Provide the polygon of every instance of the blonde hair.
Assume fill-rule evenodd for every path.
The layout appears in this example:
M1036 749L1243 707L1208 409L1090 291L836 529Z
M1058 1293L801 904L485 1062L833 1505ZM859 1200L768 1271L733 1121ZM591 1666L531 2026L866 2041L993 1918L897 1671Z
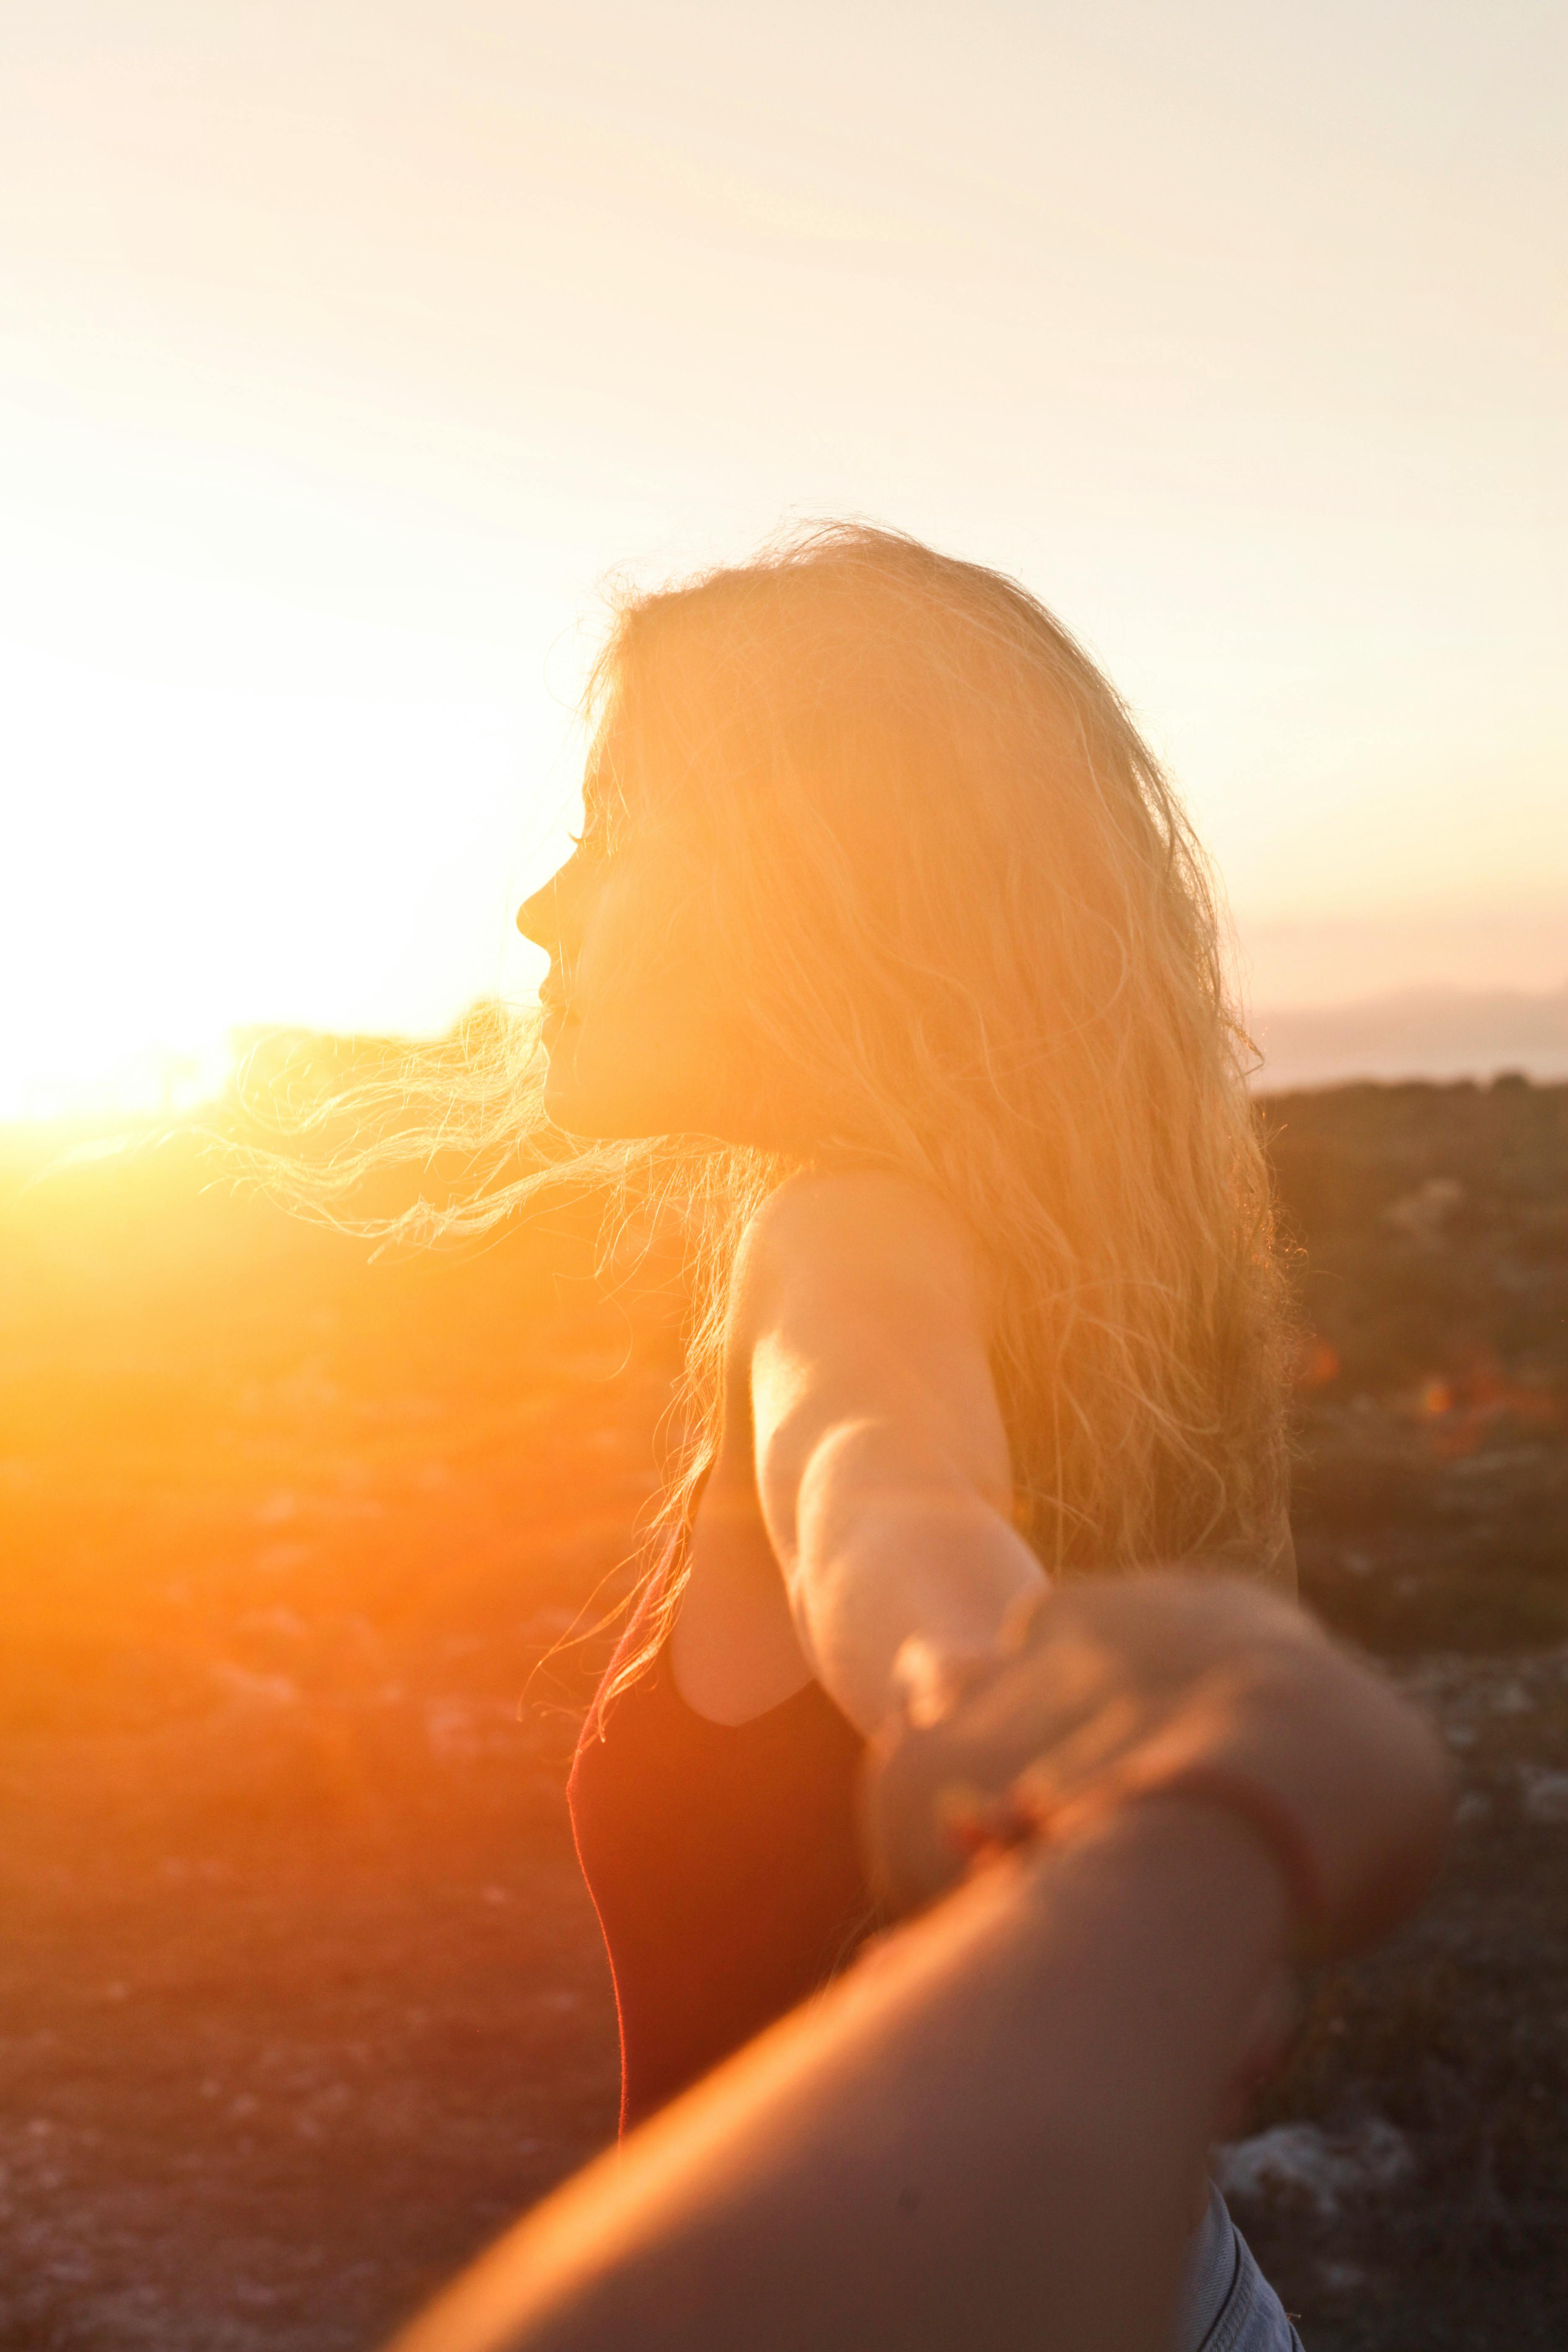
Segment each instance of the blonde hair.
M1016 582L885 530L832 524L677 589L623 598L589 688L588 835L657 818L684 835L744 1022L830 1108L821 1154L900 1170L937 1192L971 1234L991 1279L994 1369L1013 1451L1019 1524L1049 1570L1083 1573L1199 1553L1256 1566L1277 1541L1287 1489L1281 1408L1282 1304L1267 1170L1245 1083L1246 1040L1226 1001L1215 893L1188 818L1116 692L1063 627ZM694 1300L687 1356L686 1439L661 1511L643 1608L615 1680L629 1681L665 1638L685 1574L682 1534L720 1443L725 1318L733 1258L745 1225L800 1159L679 1138L570 1151L543 1127L537 1024L529 1021L423 1076L428 1099L444 1091L438 1139L472 1153L484 1179L439 1223L489 1224L566 1172L680 1196L691 1239ZM395 1147L363 1135L339 1170L345 1183Z

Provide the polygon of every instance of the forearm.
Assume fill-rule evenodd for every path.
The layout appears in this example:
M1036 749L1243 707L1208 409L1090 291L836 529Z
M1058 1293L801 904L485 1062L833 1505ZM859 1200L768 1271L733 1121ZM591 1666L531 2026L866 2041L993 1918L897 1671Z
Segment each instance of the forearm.
M1051 2352L1157 2352L1168 2330L1196 2174L1247 2023L1285 1945L1287 1907L1277 1873L1248 1832L1212 1808L1173 1801L1137 1806L1078 1847L998 1864L890 1940L822 2001L796 2013L524 2223L400 2343L399 2352L864 2352L878 2344L984 2352L1027 2341Z
M802 1479L784 1572L797 1630L817 1678L856 1726L869 1738L886 1723L900 1699L894 1669L912 1664L905 1645L915 1641L920 1655L913 1663L939 1682L946 1667L992 1654L1010 1613L1045 1585L1038 1561L995 1502L960 1477L903 1459L879 1461L877 1433L847 1433L819 1451Z

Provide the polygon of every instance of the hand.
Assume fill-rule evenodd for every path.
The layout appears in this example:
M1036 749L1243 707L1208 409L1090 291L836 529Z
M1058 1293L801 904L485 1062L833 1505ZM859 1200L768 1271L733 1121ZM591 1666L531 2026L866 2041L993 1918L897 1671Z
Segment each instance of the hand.
M1220 1803L1252 1825L1285 1874L1300 1937L1314 1958L1351 1949L1385 1931L1421 1900L1440 1860L1450 1805L1447 1762L1431 1730L1371 1668L1351 1657L1299 1610L1237 1578L1163 1572L1066 1581L1036 1599L981 1676L966 1668L944 1712L931 1705L929 1679L905 1677L924 1701L916 1719L895 1724L875 1746L867 1801L868 1836L879 1885L891 1908L910 1909L942 1892L984 1845L1073 1837L1118 1806L1165 1793Z

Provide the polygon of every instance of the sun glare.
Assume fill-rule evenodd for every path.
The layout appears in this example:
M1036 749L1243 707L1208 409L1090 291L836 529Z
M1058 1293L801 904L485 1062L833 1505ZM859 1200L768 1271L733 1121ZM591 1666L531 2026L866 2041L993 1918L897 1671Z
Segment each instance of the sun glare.
M1171 761L1247 930L1291 935L1254 948L1259 1002L1295 1003L1423 982L1476 984L1464 948L1489 986L1561 986L1560 908L1568 869L1552 677L1562 611L1557 550L1538 515L1559 413L1548 308L1557 125L1495 24L1457 82L1452 52L1372 27L1351 86L1279 10L1247 19L1258 103L1213 79L1204 43L1178 44L1142 79L1088 16L1069 40L1039 12L995 11L961 45L915 26L891 61L868 16L836 26L836 54L879 98L834 116L808 44L757 68L755 27L626 16L618 70L564 15L559 51L500 22L391 37L370 11L327 9L361 31L300 65L211 10L211 41L163 59L92 5L29 14L26 68L0 79L13 332L0 349L0 671L8 829L0 876L0 1111L165 1103L206 1087L225 1033L256 1024L437 1032L476 997L532 987L508 929L534 811L551 797L606 575L679 576L814 512L871 515L1018 574L1087 639ZM1462 104L1466 139L1389 152L1388 121L1419 126L1412 74L1437 126ZM948 109L951 142L894 129L924 92ZM778 130L794 106L818 127L809 163Z
M83 1032L56 1031L31 1042L13 1039L0 1066L0 1121L102 1121L181 1116L218 1097L229 1081L237 1058L230 1040L224 1036L174 1045L106 1038L99 1028Z

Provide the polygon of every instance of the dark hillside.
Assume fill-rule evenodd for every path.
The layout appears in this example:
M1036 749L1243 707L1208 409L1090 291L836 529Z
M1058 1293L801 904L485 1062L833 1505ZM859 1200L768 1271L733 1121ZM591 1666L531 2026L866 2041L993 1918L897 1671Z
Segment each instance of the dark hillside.
M1559 1641L1568 1634L1568 1090L1504 1078L1490 1085L1366 1087L1273 1099L1264 1107L1289 1233L1297 1245L1304 1315L1296 1522L1305 1587L1318 1605L1357 1637L1389 1650Z
M1245 2210L1250 2235L1296 2309L1310 2352L1554 2346L1568 2340L1568 1089L1503 1079L1490 1086L1369 1086L1277 1098L1263 1106L1288 1224L1297 1244L1303 1315L1295 1522L1305 1596L1341 1628L1384 1654L1442 1725L1462 1781L1458 1828L1449 1873L1427 1913L1386 1950L1319 1986L1295 2059L1257 2117L1284 2139L1257 2142L1266 2181Z

